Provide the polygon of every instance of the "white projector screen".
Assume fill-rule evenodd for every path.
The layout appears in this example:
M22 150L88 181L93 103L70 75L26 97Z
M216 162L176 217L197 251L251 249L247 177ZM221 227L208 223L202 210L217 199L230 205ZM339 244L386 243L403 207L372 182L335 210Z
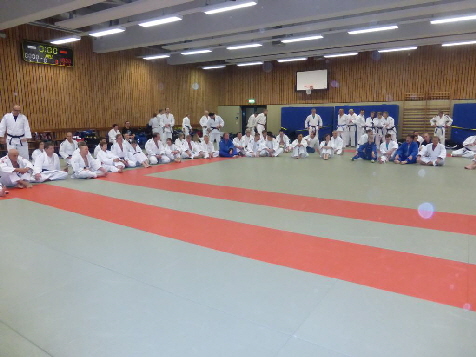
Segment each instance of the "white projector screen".
M296 89L298 91L305 91L309 89L313 90L326 89L328 88L327 70L314 70L316 71L297 72L296 78L297 76Z

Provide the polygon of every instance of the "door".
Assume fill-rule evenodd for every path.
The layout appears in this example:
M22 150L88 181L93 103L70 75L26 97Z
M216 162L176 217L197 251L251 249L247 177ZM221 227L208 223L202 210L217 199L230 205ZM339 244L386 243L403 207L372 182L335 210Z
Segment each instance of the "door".
M254 113L261 113L268 107L266 106L243 106L241 107L242 111L242 132L245 133L248 121L248 118Z

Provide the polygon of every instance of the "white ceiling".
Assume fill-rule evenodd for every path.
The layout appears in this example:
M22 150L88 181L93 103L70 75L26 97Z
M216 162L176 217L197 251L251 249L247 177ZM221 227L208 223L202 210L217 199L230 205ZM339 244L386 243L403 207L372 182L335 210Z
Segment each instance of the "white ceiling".
M270 60L300 56L312 57L326 54L356 51L371 51L384 48L414 45L427 45L460 40L476 40L476 21L436 25L429 24L431 19L459 15L476 14L476 0L408 0L404 1L386 0L257 0L259 5L214 15L206 15L201 11L205 6L221 3L227 0L112 0L106 1L84 0L44 0L40 1L18 0L2 0L0 6L0 29L34 21L56 26L66 31L86 35L90 30L120 25L126 28L126 32L94 39L94 51L102 53L137 48L138 54L170 52L172 56L165 61L173 65L192 63L199 65L218 63L235 63L254 60ZM137 26L140 22L171 14L183 15L183 21L147 28ZM398 29L390 31L357 35L349 35L346 31L382 25L399 25ZM310 35L319 34L325 36L321 40L283 44L279 41L285 37ZM242 44L252 42L263 43L262 47L231 51L225 48L232 44ZM212 53L183 56L180 52L189 49L204 49L213 49ZM3 9L4 3L9 7L8 16Z

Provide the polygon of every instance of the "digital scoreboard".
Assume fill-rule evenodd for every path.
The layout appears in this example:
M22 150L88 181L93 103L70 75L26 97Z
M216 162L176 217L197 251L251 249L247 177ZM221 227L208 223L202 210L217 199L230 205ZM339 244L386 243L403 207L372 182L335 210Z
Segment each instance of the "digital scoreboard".
M46 64L55 66L72 67L73 65L73 52L71 48L60 47L46 43L35 42L31 41L24 40L22 43L22 57L24 61L32 63Z

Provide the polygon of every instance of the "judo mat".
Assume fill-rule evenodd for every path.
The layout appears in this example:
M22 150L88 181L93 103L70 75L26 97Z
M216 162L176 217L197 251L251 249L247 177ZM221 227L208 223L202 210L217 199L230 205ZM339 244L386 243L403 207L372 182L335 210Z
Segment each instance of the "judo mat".
M31 189L12 189L8 199L0 199L1 218L0 253L0 356L198 356L294 356L399 356L476 356L476 207L473 186L476 173L462 169L470 161L451 157L442 168L350 161L351 153L325 161L312 154L308 159L296 160L287 155L277 158L192 160L181 163L134 169L95 180L72 180L36 185Z

